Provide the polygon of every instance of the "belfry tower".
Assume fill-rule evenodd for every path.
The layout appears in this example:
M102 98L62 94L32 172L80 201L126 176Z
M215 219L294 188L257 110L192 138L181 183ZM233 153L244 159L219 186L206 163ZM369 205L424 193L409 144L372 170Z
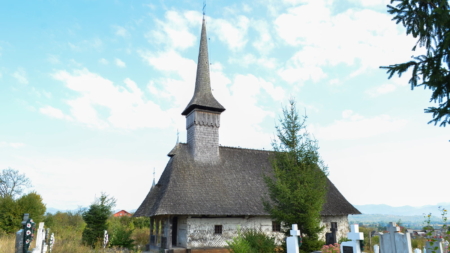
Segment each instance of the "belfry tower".
M197 69L195 88L194 94L190 102L182 113L186 118L187 140L188 149L196 162L214 162L218 161L220 157L219 152L219 137L220 115L225 109L214 97L211 90L208 51L206 29L204 16L203 18Z

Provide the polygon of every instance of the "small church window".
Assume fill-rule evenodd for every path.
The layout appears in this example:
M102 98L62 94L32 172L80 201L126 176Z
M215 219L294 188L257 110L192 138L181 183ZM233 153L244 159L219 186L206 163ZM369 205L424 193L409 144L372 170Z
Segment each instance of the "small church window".
M221 225L215 225L214 230L214 234L222 234L222 230L223 226Z
M272 221L272 231L275 232L281 232L281 224L280 222Z

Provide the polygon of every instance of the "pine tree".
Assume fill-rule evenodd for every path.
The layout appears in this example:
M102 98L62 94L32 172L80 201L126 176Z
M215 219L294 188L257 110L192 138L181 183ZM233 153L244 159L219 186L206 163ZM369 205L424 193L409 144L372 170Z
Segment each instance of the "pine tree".
M322 161L318 152L319 147L316 140L312 138L306 130L306 116L300 117L296 109L295 102L291 99L289 108L283 108L283 118L280 119L280 125L276 126L277 140L273 141L272 145L275 152L272 162L273 176L266 176L265 180L268 187L270 200L264 200L265 209L271 214L272 219L283 224L286 231L288 232L292 224L297 224L303 235L303 243L300 249L303 252L311 252L320 249L322 244L318 236L322 230L320 213L324 204L328 186L327 179L327 168Z
M388 5L388 13L395 15L393 19L397 24L400 23L406 28L406 33L411 35L418 40L416 44L412 49L414 52L417 46L426 48L426 54L413 57L410 61L403 63L387 66L380 67L386 69L390 79L396 73L400 76L405 72L410 69L412 70L412 75L409 81L412 89L421 86L432 90L432 95L430 101L437 102L439 107L428 107L424 112L433 114L433 119L427 123L436 124L441 121L440 126L444 127L450 123L450 42L450 9L448 0L391 0L391 4L396 3L396 6Z
M99 199L97 199L94 203L90 205L89 209L82 214L83 219L86 223L86 226L82 234L82 240L84 244L89 246L94 247L101 241L104 235L104 231L108 229L107 222L108 218L112 213L112 209L115 205L116 200L114 198L110 197L104 193L102 193Z

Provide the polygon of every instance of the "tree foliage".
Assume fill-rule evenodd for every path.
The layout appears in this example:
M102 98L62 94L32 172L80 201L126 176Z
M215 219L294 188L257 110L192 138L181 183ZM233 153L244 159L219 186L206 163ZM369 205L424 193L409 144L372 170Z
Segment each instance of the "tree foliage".
M83 220L85 221L86 225L83 231L82 238L83 243L92 247L95 247L98 242L102 239L104 235L104 231L108 229L107 221L109 217L112 213L112 209L115 205L116 200L112 197L110 197L106 194L102 193L100 197L92 204L90 205L89 209L82 214Z
M407 35L411 34L417 41L416 45L411 49L415 51L417 46L426 48L426 54L412 57L408 62L381 67L387 70L390 79L394 74L401 75L408 70L412 69L412 75L409 81L412 89L421 86L432 90L432 95L430 101L437 102L439 106L426 108L425 113L432 113L433 119L427 123L437 124L441 121L440 126L445 126L450 123L450 56L450 17L448 0L391 0L391 3L396 5L388 5L388 12L394 15L393 19L397 24L400 23L406 28Z
M0 174L0 197L5 198L9 197L14 198L22 194L26 187L31 187L31 182L24 174L20 174L19 171L9 168L2 170Z
M17 199L13 199L12 197L8 196L9 197L0 198L0 229L7 233L13 233L18 231L21 227L21 222L22 222L24 213L29 213L30 217L37 223L38 223L44 220L44 214L46 210L46 207L41 196L35 192L31 192L31 193L24 195Z
M317 250L322 246L317 235L324 229L320 226L321 219L320 215L327 191L327 169L320 157L318 150L319 148L316 140L312 138L306 130L306 116L300 117L296 109L295 102L291 99L289 108L283 108L283 116L280 120L280 124L276 127L277 139L272 144L275 154L272 162L273 176L266 176L265 180L268 187L270 200L265 200L264 203L266 209L271 215L273 219L284 224L284 228L287 232L293 224L297 224L303 235L304 233L303 244L301 247L301 252L311 252Z

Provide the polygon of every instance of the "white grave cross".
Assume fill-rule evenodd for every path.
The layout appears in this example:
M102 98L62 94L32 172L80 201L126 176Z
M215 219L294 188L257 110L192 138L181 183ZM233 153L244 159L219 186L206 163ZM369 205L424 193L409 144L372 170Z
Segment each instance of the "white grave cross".
M364 236L362 232L359 232L359 225L357 224L352 224L351 226L351 230L352 231L347 234L347 238L351 239L351 241L341 243L340 250L341 253L361 253L360 244L359 240L364 240Z
M39 227L37 231L36 243L36 247L34 248L32 252L35 253L42 253L44 249L45 235L45 233L44 222L40 222L39 225Z
M388 233L379 233L380 239L380 246L381 252L404 253L412 253L411 241L409 233L404 234L400 232L400 227L394 222L390 222L387 227Z
M292 226L292 230L290 230L290 232L291 236L286 238L287 252L288 253L299 253L299 249L298 238L301 234L300 235L300 230L298 230L298 228L297 224L293 224Z

